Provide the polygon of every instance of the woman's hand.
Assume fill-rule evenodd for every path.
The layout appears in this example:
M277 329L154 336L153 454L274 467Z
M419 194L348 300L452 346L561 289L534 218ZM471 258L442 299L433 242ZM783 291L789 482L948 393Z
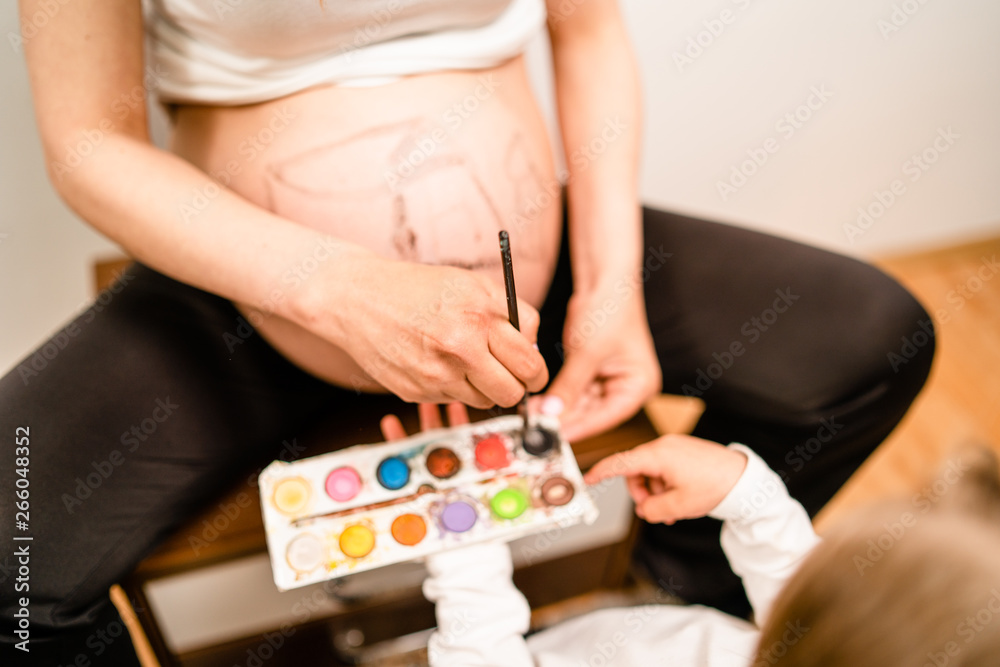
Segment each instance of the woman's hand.
M706 515L721 502L742 476L747 460L743 453L716 443L687 435L667 435L628 451L610 456L597 463L583 478L589 485L611 477L624 476L638 516L648 522L672 524L678 520L698 518Z
M575 4L568 14L561 0L547 0L557 105L567 168L567 206L569 214L569 244L575 292L570 302L564 334L565 364L548 392L560 398L566 407L562 419L564 435L573 442L617 425L635 413L660 386L660 373L646 319L641 287L622 279L642 269L643 228L638 196L638 162L642 121L639 72L618 2L601 0ZM579 150L589 146L600 146L600 150Z
M342 348L362 367L368 378L406 401L440 403L458 401L484 410L496 404L507 407L517 404L526 390L541 391L549 379L543 358L534 346L539 322L538 311L519 299L520 332L509 323L504 289L483 275L459 268L418 264L384 259L370 253L354 253L321 266L316 277L307 279L298 304L299 324ZM348 288L337 291L347 296L339 301L330 298L334 281L348 281Z
M563 405L560 417L564 436L570 441L586 438L612 428L635 414L646 400L660 389L661 375L646 317L641 291L633 290L631 294L619 294L613 289L596 290L590 295L574 294L569 303L563 337L565 363L540 404L542 411L555 415ZM553 395L561 400L552 402Z

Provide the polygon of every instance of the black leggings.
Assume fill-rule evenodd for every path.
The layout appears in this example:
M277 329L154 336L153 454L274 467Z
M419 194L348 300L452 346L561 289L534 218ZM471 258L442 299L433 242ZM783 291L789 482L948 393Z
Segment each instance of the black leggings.
M278 456L283 444L323 415L344 414L373 397L331 386L297 369L246 327L229 301L174 281L142 265L134 265L112 290L0 381L0 433L11 444L18 425L30 427L30 614L33 652L42 638L59 636L86 652L82 642L108 615L107 591L181 521L231 487L246 470ZM700 395L709 405L694 433L723 443L739 441L751 446L786 479L789 490L812 514L818 511L900 420L924 382L934 353L928 314L902 287L879 271L855 260L756 232L648 209L644 211L647 310L667 393ZM637 556L659 580L685 599L745 612L745 598L718 545L720 523L704 518L671 526L646 526ZM572 284L565 237L556 275L542 312L539 342L553 377L560 367L562 325ZM4 642L13 641L17 567L9 545L0 557L0 626ZM0 480L0 544L15 545L13 447L9 444Z

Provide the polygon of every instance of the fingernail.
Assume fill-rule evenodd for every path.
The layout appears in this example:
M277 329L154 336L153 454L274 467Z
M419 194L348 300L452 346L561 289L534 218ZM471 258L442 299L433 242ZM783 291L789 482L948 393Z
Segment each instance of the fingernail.
M537 343L533 343L532 345L535 350L538 351L539 351L539 347Z
M542 414L555 417L560 415L564 409L564 401L558 396L553 395L545 398L542 403L541 408Z

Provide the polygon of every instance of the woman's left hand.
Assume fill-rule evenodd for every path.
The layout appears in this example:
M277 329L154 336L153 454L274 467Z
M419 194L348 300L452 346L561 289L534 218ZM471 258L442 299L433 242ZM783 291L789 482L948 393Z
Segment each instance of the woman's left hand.
M621 280L613 286L586 294L574 293L569 303L563 337L565 358L563 367L553 381L546 395L537 399L541 410L549 415L558 412L561 398L562 412L560 416L563 435L569 441L580 440L600 433L620 424L638 411L646 400L658 392L661 386L661 374L646 316L642 292Z

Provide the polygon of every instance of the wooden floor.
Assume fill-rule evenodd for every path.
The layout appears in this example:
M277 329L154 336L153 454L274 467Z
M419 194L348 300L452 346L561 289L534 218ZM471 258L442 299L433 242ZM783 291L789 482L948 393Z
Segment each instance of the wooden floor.
M935 478L940 465L963 443L974 442L987 444L1000 453L1000 263L1000 238L987 241L875 262L911 290L932 315L937 332L937 354L928 383L899 427L879 448L816 519L818 532L858 506L887 497L910 498Z

